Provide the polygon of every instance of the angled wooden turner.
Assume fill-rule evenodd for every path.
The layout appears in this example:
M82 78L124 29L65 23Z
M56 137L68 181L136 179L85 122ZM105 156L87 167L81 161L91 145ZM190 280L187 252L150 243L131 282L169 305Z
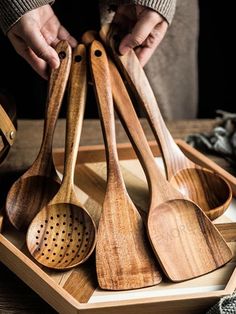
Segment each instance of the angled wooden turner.
M157 258L163 270L170 279L177 282L193 278L205 274L218 268L228 262L232 257L232 253L223 238L219 232L210 220L196 204L189 200L185 199L183 195L172 186L163 176L156 163L130 99L124 84L114 64L110 61L109 63L111 76L113 96L118 111L128 135L144 168L148 180L150 191L150 205L148 213L147 228L150 241Z
M214 219L223 214L230 204L232 197L232 191L229 184L224 178L209 170L203 168L193 162L184 155L175 142L166 126L159 109L157 102L147 78L133 50L129 51L125 56L118 56L115 50L115 36L117 36L117 31L115 26L108 27L106 24L101 30L100 34L103 39L112 49L113 55L117 63L127 80L138 101L146 112L149 122L157 141L160 145L165 167L167 179L171 182L171 184L187 197L197 203L203 209L210 219Z
M107 185L102 214L99 223L97 238L96 255L96 267L99 285L102 289L116 290L133 289L157 284L162 280L153 253L145 236L145 229L141 217L130 198L127 192L119 165L117 150L116 145L114 115L108 63L103 46L97 41L93 41L90 52L91 69L96 96L99 106L104 139L106 147L107 165Z

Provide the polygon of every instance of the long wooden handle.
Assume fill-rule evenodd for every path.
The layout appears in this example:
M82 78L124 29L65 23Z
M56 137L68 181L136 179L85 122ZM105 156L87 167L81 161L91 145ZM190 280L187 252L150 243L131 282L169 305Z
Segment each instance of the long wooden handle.
M104 25L100 32L100 35L103 39L111 48L114 59L128 82L138 102L144 109L147 115L149 122L157 141L160 145L164 161L168 179L172 177L178 170L178 163L176 163L176 158L181 159L184 155L183 154L176 144L167 127L160 112L156 99L145 73L138 59L133 50L131 50L123 56L117 54L115 47L116 45L115 39L117 36L118 30L114 25L110 26ZM184 162L187 162L186 158Z
M90 48L91 71L94 84L94 88L98 104L99 104L100 114L103 132L104 140L106 148L107 155L108 175L108 185L112 178L116 178L122 181L122 177L118 165L118 155L116 147L115 122L114 124L114 112L112 94L110 79L109 67L107 58L105 50L100 42L94 40Z
M67 41L62 41L57 45L56 50L60 59L60 66L56 69L52 69L50 77L48 87L47 103L46 108L46 113L45 117L43 138L41 146L39 155L37 158L35 163L39 162L43 167L43 160L51 160L52 150L53 134L54 134L56 123L60 110L67 82L69 75L71 63L71 48Z
M66 124L65 156L64 173L62 184L60 191L67 191L72 190L74 183L74 175L75 167L79 145L86 102L87 86L87 75L86 52L86 48L83 44L79 44L74 50L72 59L72 63L69 82L68 97L67 119ZM70 198L67 192L62 194L67 195L69 202Z
M134 109L130 98L125 86L119 73L113 62L109 60L110 73L111 73L112 90L115 103L117 109L126 131L130 139L143 166L149 183L149 187L153 198L157 203L161 203L169 199L169 196L166 197L166 193L162 193L159 191L164 191L167 184L169 190L170 186L164 178L156 163L153 155L148 143L140 122ZM176 198L180 197L179 192L176 191ZM161 190L156 188L157 186L161 186Z

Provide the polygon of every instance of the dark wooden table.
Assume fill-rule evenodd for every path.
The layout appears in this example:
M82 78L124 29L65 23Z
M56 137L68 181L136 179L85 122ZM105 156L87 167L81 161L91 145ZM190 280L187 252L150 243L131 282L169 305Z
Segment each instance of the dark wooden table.
M19 120L18 124L17 139L4 163L0 167L0 192L2 205L3 207L7 192L12 183L29 167L36 157L40 145L43 127L43 120ZM27 314L42 313L54 313L56 312L35 293L20 280L0 262L0 313L23 313ZM186 135L211 130L215 122L212 120L190 120L188 121L177 121L168 123L168 127L175 138L180 138L184 139ZM84 122L81 140L81 145L90 145L103 143L102 135L99 121L95 120L88 120ZM54 139L54 147L64 147L65 120L59 120ZM118 121L117 124L117 141L120 143L129 141ZM154 140L153 135L146 121L141 119L148 140ZM215 160L220 163L224 168L228 165L221 159Z

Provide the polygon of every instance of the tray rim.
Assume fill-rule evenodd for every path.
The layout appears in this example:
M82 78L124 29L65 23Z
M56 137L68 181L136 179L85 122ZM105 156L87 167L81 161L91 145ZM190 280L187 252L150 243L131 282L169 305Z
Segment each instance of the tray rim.
M53 290L57 292L57 295L60 295L69 304L78 310L83 309L92 309L107 307L111 307L111 302L87 303L81 303L72 296L62 287L56 284L54 280L28 257L17 248L8 240L0 233L0 252L1 262L3 263L17 275L21 279L29 286L28 279L18 272L19 265L16 267L12 265L14 263L7 261L8 259L3 257L4 249L2 253L1 247L3 246L6 250L7 249L24 264L32 271L38 276L38 279L43 279L45 278L44 282ZM188 300L201 299L215 297L222 297L227 295L233 293L236 285L236 266L229 280L224 289L216 291L205 293L182 294L173 296L151 297L147 299L141 298L137 300L133 300L113 301L112 305L120 306L129 305L148 304L153 303L157 304L163 302L170 302L183 300L187 301ZM37 292L42 298L47 299L46 295L42 295L42 292L38 291L38 283L35 281L33 281L30 286L33 290ZM51 304L50 300L48 303ZM235 281L235 284L232 283Z
M108 302L107 301L96 303L81 303L62 287L57 284L53 279L12 243L0 233L0 261L2 262L46 301L56 309L63 313L63 308L65 308L65 313L78 313L77 311L101 309L119 307L134 305L139 305L158 304L171 302L201 300L215 300L232 293L236 287L236 266L232 273L224 289L205 293L199 292L198 293L184 294L172 296L161 296L131 300L127 300ZM231 185L236 185L236 178L205 156L187 144L182 140L176 140L176 142L183 151L192 154L192 151L205 166L217 172L225 177L229 180ZM84 163L104 161L105 159L104 145L80 146L77 163ZM120 160L137 159L136 155L130 143L118 144L118 151ZM53 149L54 160L56 167L63 162L64 148ZM19 266L23 266L24 270L28 269L33 276L43 281L47 288L43 290L36 279L31 282L29 278L24 276L25 271L20 271ZM160 156L160 151L155 141L151 141L149 144L155 156ZM48 289L53 292L56 296L52 302ZM7 250L14 258L11 260L4 254ZM17 259L20 263L13 264ZM88 160L88 155L91 158ZM62 309L62 302L64 304Z

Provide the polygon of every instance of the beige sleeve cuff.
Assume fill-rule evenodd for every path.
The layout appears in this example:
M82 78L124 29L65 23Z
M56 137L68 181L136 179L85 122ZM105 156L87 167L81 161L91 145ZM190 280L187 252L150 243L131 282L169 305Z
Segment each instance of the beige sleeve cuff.
M110 6L112 5L131 4L137 4L148 7L156 11L160 14L166 19L169 24L171 23L175 12L176 2L176 0L113 0L111 1L106 1Z
M52 3L54 1L52 0L0 0L0 27L5 34L6 34L11 27L27 12L31 10L35 9L41 6Z

